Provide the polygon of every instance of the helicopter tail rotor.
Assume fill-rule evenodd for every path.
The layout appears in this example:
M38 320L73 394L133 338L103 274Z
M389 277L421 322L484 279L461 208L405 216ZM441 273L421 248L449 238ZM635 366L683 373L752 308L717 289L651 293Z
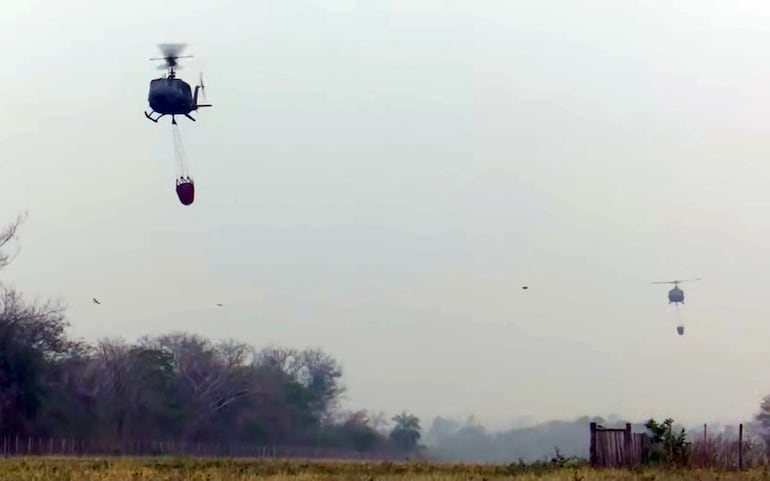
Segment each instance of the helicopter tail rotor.
M203 72L199 73L199 79L200 91L204 105L206 102L206 98L205 87L203 79L203 74L201 73Z
M212 105L206 102L205 86L203 80L203 76L202 71L199 75L199 85L195 86L194 100L196 109L202 107L211 107ZM199 94L202 95L203 103L198 103Z

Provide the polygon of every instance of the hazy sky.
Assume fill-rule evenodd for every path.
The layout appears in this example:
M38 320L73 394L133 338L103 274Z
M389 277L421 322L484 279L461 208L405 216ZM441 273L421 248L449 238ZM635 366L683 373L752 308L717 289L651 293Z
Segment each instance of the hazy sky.
M344 363L349 405L395 413L406 408L423 417L476 415L483 423L501 426L521 414L544 418L617 413L636 418L670 416L689 423L748 418L770 388L770 135L770 3L763 1L531 1L347 0L167 1L5 0L1 17L0 220L28 209L30 218L21 232L21 254L2 277L31 296L59 298L68 305L73 334L89 338L151 334L183 329L218 338L233 337L261 346L271 343L324 349ZM192 207L181 206L175 195L171 128L166 118L156 125L144 118L149 80L161 74L147 58L158 55L156 43L186 41L194 58L178 74L193 83L203 69L212 107L180 123L198 193ZM685 337L678 337L665 286L651 286L653 280L699 276L705 280L686 285Z

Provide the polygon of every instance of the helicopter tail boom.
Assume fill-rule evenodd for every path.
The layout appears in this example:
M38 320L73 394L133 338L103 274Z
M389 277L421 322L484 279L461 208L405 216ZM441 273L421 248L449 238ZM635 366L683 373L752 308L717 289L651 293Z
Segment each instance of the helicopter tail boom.
M203 92L204 90L203 80L201 74L200 84L195 86L194 90L193 99L193 105L196 110L201 107L212 107L212 104L199 104L198 101L199 92ZM205 99L205 93L204 96Z

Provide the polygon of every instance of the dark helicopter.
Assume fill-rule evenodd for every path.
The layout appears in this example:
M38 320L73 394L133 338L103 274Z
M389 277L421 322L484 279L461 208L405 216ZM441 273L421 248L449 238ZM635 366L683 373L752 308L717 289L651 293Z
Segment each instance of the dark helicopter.
M195 85L194 92L188 83L176 77L177 59L182 58L192 58L192 56L178 56L185 47L185 44L160 44L159 47L164 56L159 58L152 58L151 61L162 60L166 61L166 66L159 66L160 69L168 68L168 75L151 80L148 99L151 110L149 114L145 112L146 117L156 123L162 117L166 115L172 115L172 124L176 124L175 115L183 115L193 121L197 120L189 114L201 107L211 107L211 104L198 104L198 93L204 89L202 77L199 85ZM156 117L152 117L155 113L160 114Z
M683 290L678 287L679 283L694 281L700 280L700 278L696 278L692 279L680 280L666 281L662 281L652 282L655 284L674 284L674 286L668 293L669 304L673 303L675 304L684 304L684 294Z

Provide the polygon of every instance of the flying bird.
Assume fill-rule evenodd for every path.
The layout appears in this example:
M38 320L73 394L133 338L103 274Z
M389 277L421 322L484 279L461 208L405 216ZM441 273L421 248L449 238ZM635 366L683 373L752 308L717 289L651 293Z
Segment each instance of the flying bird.
M527 290L528 288L528 286L524 285L526 286L522 286L522 288L523 290Z
M92 298L93 303L101 305L100 304L102 303L100 302L95 298Z
M217 303L219 304L215 304L219 307L223 307L223 304Z

